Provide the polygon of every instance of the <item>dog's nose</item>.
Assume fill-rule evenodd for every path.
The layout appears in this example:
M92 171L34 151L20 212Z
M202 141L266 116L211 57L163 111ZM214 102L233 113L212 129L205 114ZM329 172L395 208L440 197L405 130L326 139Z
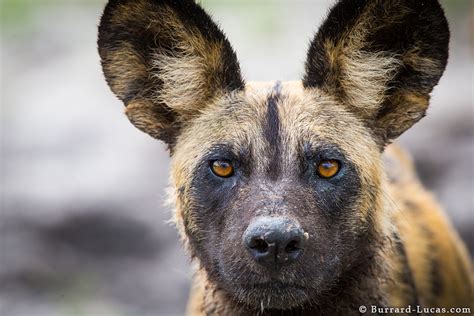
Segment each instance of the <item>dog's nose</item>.
M305 237L304 231L301 227L295 220L284 217L260 217L253 221L248 227L243 235L243 243L255 261L270 268L275 268L284 264L292 263L300 257L304 249Z

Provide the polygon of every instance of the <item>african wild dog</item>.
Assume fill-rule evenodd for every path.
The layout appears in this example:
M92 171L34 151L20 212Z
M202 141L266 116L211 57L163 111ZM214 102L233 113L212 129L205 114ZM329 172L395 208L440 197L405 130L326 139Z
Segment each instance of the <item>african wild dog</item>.
M340 0L332 9L313 40L308 51L304 79L296 82L246 83L242 78L235 53L224 35L200 6L191 0L116 0L108 2L100 23L98 45L105 77L112 90L126 104L126 115L137 128L167 143L172 157L172 196L176 204L175 221L191 255L199 263L188 308L190 314L308 314L343 315L358 314L359 305L386 307L420 306L427 307L469 307L473 299L471 262L464 247L436 202L418 181L409 158L398 148L388 144L424 116L429 102L429 95L444 71L448 56L449 29L442 9L436 0Z

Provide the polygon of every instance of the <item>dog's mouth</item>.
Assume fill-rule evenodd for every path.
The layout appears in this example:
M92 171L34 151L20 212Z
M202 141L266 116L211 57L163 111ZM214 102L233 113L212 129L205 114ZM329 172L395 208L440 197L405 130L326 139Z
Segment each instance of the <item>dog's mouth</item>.
M241 289L242 288L246 290L254 290L256 289L263 290L303 290L307 289L299 284L282 282L277 280L274 281L273 281L258 283L247 284L241 285Z
M268 281L270 282L245 284L240 285L236 293L238 293L238 299L260 309L289 309L304 304L309 298L309 293L307 288L301 285L294 283L289 283L278 281Z

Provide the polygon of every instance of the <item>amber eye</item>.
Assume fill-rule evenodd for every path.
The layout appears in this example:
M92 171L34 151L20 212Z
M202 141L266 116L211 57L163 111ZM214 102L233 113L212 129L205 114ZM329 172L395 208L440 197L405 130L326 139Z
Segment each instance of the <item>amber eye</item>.
M211 162L211 168L214 174L220 177L226 178L232 176L234 172L234 169L230 161L224 160L216 160Z
M330 178L334 176L339 172L340 166L339 162L335 160L322 160L317 166L317 172L320 177L325 178Z

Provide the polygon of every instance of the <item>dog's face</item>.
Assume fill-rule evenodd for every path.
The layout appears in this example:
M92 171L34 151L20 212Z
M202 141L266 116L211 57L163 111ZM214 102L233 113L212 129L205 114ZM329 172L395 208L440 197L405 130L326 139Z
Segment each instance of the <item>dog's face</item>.
M194 254L206 268L212 278L238 299L258 306L263 301L266 307L281 308L301 303L331 288L343 273L371 254L369 245L377 230L375 217L379 207L380 167L380 150L367 128L353 115L330 96L314 91L305 91L300 83L276 83L254 87L250 83L242 92L223 97L194 120L178 138L173 157L173 180L178 190L178 198L182 206L178 208L178 220L183 227Z
M446 66L449 33L443 13L437 1L341 1L334 7L312 43L308 53L305 76L301 82L245 83L241 77L236 56L225 37L202 9L192 1L110 1L105 10L99 30L99 49L105 74L111 88L127 106L126 112L132 123L145 132L168 143L172 156L172 183L176 205L176 221L193 256L197 258L214 284L236 299L250 305L284 309L316 301L339 285L344 274L369 262L381 237L388 217L383 211L383 174L380 158L384 145L418 121L426 111L430 93Z

